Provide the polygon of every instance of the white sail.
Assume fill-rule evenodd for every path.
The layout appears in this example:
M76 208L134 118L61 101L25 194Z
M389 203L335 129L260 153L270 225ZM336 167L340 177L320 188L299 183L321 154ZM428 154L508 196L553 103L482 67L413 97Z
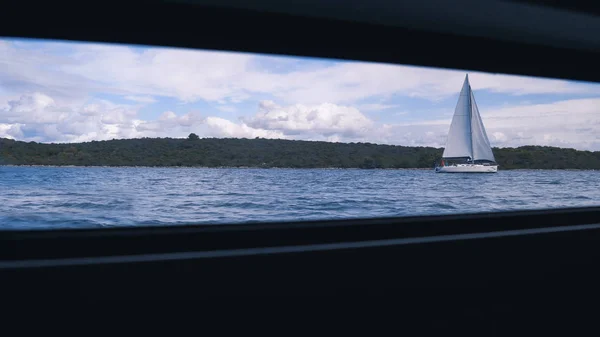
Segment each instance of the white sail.
M471 90L471 107L472 112L471 127L472 132L471 132L473 151L473 160L485 160L495 162L495 158L492 151L484 126L473 94Z
M464 82L454 114L450 128L446 145L442 157L445 158L453 158L468 157L474 160L485 160L495 162L495 160L484 126L468 80L468 74Z
M467 76L464 82L454 114L448 135L446 146L443 153L443 158L472 157L471 124L470 87Z

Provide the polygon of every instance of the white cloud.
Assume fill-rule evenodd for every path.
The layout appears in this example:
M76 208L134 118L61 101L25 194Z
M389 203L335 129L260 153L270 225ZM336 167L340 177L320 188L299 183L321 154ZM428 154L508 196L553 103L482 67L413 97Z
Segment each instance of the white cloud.
M279 131L287 135L310 134L328 136L338 135L347 138L354 138L364 136L373 126L373 122L363 114L356 108L328 103L312 106L307 106L298 104L284 107L278 105L271 101L262 101L259 106L259 110L257 114L251 118L244 120L248 125L254 128Z
M533 145L547 145L600 150L600 98L594 99L578 99L566 100L545 104L534 104L521 106L505 107L491 110L483 116L486 127L492 132L501 132L506 138L496 139L497 145L508 146Z
M203 117L200 113L192 111L183 115L178 115L172 111L165 111L155 120L140 120L134 106L115 104L105 100L96 100L75 108L59 106L50 96L40 93L20 96L19 100L9 101L8 106L0 115L0 136L30 140L49 142L71 142L120 138L147 137L186 137L191 131L203 137L286 138L316 139L327 140L352 139L358 137L366 137L373 126L372 122L355 108L328 104L313 106L294 105L290 106L280 106L271 101L262 101L254 117L237 123L214 116Z
M161 114L157 120L151 121L136 120L133 124L134 128L140 136L149 137L184 137L193 132L197 133L196 129L200 128L204 124L206 119L196 112L190 112L180 116L171 111L166 111Z
M262 138L277 138L282 139L287 138L282 132L251 127L245 124L238 124L222 118L214 117L207 117L206 123L210 130L208 133L209 136L220 137L249 138L261 137Z
M501 147L516 147L526 145L542 145L564 147L570 147L589 150L600 150L600 98L594 99L578 99L559 101L551 103L510 106L480 111L491 145ZM384 126L385 132L381 132L378 136L381 142L411 145L417 145L444 146L451 118L435 120L393 124Z
M7 106L0 110L0 122L3 126L0 131L3 136L26 140L60 142L71 142L83 140L119 138L127 138L133 135L128 129L130 121L136 116L136 112L131 106L114 104L103 100L97 100L87 104L79 106L60 105L51 97L43 93L36 92L29 94L25 94L17 99L8 101ZM26 136L26 134L33 134L33 136Z
M2 43L0 47L0 80L9 83L11 88L22 93L24 89L42 91L59 101L65 97L85 96L89 92L100 92L121 94L126 98L142 103L151 103L155 96L173 97L186 102L201 100L237 103L252 99L252 94L268 94L287 104L320 104L324 102L347 105L376 97L383 99L396 95L425 98L435 100L455 95L464 78L465 72L460 71L357 62L335 63L324 63L320 65L282 72L272 72L266 67L257 66L257 60L268 60L274 57L236 53L158 48L136 49L124 46L91 44L67 44L62 53L50 53L46 50L23 49L9 43ZM513 95L538 94L600 94L600 86L596 86L566 81L480 73L475 72L470 74L471 83L476 90L486 90ZM384 109L389 104L364 105L363 111ZM294 65L292 61L281 64Z
M463 71L356 62L349 62L307 72L295 72L284 74L261 74L240 79L244 86L252 87L257 91L270 93L288 102L318 103L322 102L343 103L352 103L372 97L388 97L395 95L426 98L432 100L437 100L456 95L466 75ZM516 76L488 74L474 72L469 75L472 86L478 90L486 90L514 95L537 94L556 94L560 93L581 94L600 93L600 87L564 81Z
M499 144L506 142L508 138L507 137L504 133L500 132L494 132L491 134L493 138L491 141Z
M437 115L439 119L425 121L410 108L393 101L394 96L419 97L433 101L457 95L465 75L464 71L447 70L355 62L301 62L293 58L271 64L273 57L227 53L156 48L146 49L90 44L59 44L37 48L27 48L0 40L0 136L28 140L63 142L139 137L185 137L193 131L203 137L248 137L283 138L340 141L363 141L405 145L444 146L453 107L448 107L447 114L428 111L430 116ZM535 104L535 97L511 97L532 94L584 95L600 97L600 86L566 81L479 73L468 74L476 93L483 90L505 94L507 104L481 111L492 144L496 146L551 145L600 150L600 98L572 99L544 104ZM139 110L166 97L185 102L203 101L223 112L247 115L237 122L193 111L180 115L168 110L154 120L141 118ZM384 113L395 116L399 122L382 124L370 118L368 112ZM116 104L108 100L92 99L97 94L116 94L132 104ZM258 111L244 111L240 102L258 103Z
M181 116L169 111L162 114L157 121L141 121L135 128L145 136L176 135L183 137L192 132L196 133L202 137L280 138L284 139L289 138L323 140L329 140L354 139L358 137L366 137L373 126L372 122L355 108L326 104L315 106L294 105L290 106L280 106L271 101L261 101L258 111L252 118L243 119L238 123L222 118L214 116L210 116L203 118L198 114L189 113Z
M243 90L236 87L234 79L238 75L243 73L251 56L242 54L207 52L173 49L150 49L140 52L131 48L122 46L86 45L76 47L76 54L77 63L63 65L61 69L65 73L84 77L88 82L100 84L134 96L147 95L160 95L174 97L184 101L195 101L200 99L212 101L228 98L235 98L243 94Z
M20 124L2 124L4 123L0 124L0 137L4 138L15 139L20 139L24 136L20 128Z
M10 100L0 113L0 137L49 142L72 142L118 138L155 137L186 137L191 131L203 137L225 137L301 139L349 142L357 141L414 146L426 146L443 147L451 119L445 119L389 124L377 124L353 107L327 103L316 105L293 105L283 106L271 101L260 101L256 114L237 123L215 116L203 116L194 110L180 116L171 111L164 112L155 120L140 120L134 106L115 104L105 100L96 100L75 108L58 105L52 97L42 93L32 93L15 100ZM481 112L492 146L548 145L583 149L600 150L600 98L558 101L554 103L501 107Z
M36 92L31 94L23 95L17 99L9 100L0 115L0 122L9 123L13 123L17 122L22 123L55 123L65 118L65 116L68 112L68 109L60 109L52 98L44 94Z

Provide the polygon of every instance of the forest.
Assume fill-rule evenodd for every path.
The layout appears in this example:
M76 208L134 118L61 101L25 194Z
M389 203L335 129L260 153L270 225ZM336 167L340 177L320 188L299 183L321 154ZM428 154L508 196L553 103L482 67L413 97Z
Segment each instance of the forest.
M26 142L0 138L0 165L102 166L192 167L245 167L268 168L350 168L373 169L425 168L433 168L442 155L443 148L402 146L396 145L381 145L369 143L341 143L257 138L253 139L235 138L201 138L191 133L188 138L148 138L95 141L79 143L48 143ZM595 152L544 146L525 146L516 148L493 148L494 155L501 169L600 169L600 151Z

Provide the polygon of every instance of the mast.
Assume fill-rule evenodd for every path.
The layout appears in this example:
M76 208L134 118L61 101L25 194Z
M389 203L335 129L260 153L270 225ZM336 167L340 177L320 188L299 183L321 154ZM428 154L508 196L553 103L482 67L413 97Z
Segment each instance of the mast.
M475 160L474 156L473 145L473 131L472 124L473 118L472 99L471 101L472 92L470 84L468 78L468 73L467 73L465 78L465 82L468 88L467 95L468 93L468 119L470 142L470 158L473 162Z

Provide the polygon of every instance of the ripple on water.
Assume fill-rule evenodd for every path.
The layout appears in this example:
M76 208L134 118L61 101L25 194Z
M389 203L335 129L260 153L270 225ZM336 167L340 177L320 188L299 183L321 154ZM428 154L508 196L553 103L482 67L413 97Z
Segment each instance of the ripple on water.
M600 205L600 171L503 171L493 175L439 175L430 170L273 170L251 169L85 168L17 167L0 167L0 228L9 229L111 227L115 226L204 224L209 223L243 223L269 221L287 221L438 214Z
M561 180L537 180L533 183L537 184L550 185L559 185L563 183Z

